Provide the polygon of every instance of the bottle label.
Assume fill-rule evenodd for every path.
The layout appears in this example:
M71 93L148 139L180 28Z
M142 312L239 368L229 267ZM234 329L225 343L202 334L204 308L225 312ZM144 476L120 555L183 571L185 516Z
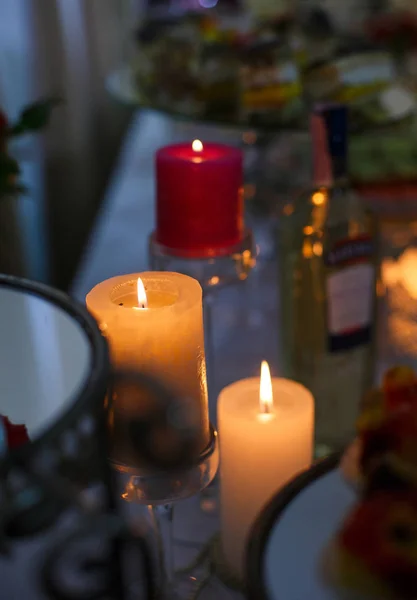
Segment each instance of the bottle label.
M368 343L371 337L372 316L375 280L375 270L371 261L374 249L372 239L368 236L360 236L338 242L327 255L326 263L330 271L327 277L327 315L329 352L337 352L347 350Z

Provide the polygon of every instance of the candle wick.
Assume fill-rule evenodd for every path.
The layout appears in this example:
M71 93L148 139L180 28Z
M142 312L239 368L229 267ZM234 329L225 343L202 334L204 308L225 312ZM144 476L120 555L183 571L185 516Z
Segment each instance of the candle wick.
M271 412L269 403L265 402L263 402L262 405L262 414L270 414Z

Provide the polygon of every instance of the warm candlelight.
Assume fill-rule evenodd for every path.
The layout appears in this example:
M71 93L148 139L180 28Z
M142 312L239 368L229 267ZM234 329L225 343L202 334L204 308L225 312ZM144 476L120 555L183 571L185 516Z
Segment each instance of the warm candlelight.
M138 307L142 309L144 309L148 308L148 302L145 287L144 287L142 279L139 277L137 281L137 289Z
M198 138L191 142L168 146L160 149L156 156L156 185L157 189L156 208L156 228L153 238L156 243L178 256L191 257L202 257L226 255L243 240L245 232L244 223L243 182L243 157L240 149L220 144L204 143Z
M237 577L243 578L244 558L245 547L250 529L261 509L277 491L299 472L309 467L312 460L314 416L314 402L311 393L298 383L283 379L271 378L268 364L264 361L261 367L261 377L239 381L225 388L220 394L218 404L218 421L221 458L221 527L222 545L225 559Z
M87 296L87 307L97 320L109 342L112 361L117 368L135 369L154 376L186 402L195 407L201 426L201 451L208 445L209 433L207 392L202 310L202 290L200 284L190 277L181 274L164 272L150 272L140 274L119 276L98 284ZM131 413L136 409L132 405Z
M199 153L203 151L203 143L199 140L194 140L192 144L192 147L193 151Z
M273 406L273 398L272 381L270 372L269 365L266 361L263 361L261 365L260 392L260 410L261 416L266 416L271 415Z

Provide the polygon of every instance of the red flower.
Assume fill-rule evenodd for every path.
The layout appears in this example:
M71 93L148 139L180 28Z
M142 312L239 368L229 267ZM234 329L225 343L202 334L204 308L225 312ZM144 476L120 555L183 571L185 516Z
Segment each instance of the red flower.
M6 117L6 116L2 110L0 110L0 135L8 126L8 121Z
M12 424L8 418L4 416L0 416L1 420L2 419L8 448L11 449L18 447L29 441L30 441L27 430L25 425L18 425Z
M384 376L383 389L386 409L390 412L409 407L417 409L417 378L412 368L403 366L391 368Z
M354 557L375 577L393 591L395 595L404 599L413 599L417 597L417 498L415 494L409 493L385 493L377 494L359 503L348 518L340 534L340 541L343 547L350 555Z
M415 406L402 406L388 414L375 428L371 427L362 431L361 437L362 443L362 452L360 462L361 468L364 474L372 477L373 470L382 464L390 464L394 461L397 466L402 464L402 476L414 480L415 476L413 465L417 463L417 425L416 410Z
M8 121L5 114L0 109L0 152L6 152L7 136L8 126Z
M417 21L417 17L415 13L408 11L400 11L396 13L390 13L376 17L369 22L367 27L369 35L375 42L384 44L406 39L411 47L416 47Z

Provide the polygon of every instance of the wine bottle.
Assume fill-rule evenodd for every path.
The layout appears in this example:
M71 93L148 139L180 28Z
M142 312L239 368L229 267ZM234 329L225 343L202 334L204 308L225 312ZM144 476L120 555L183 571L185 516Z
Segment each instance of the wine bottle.
M282 337L282 354L286 375L302 383L313 392L316 403L316 450L322 454L340 448L354 436L356 418L362 395L371 381L373 366L373 319L375 304L376 263L375 232L373 220L349 184L347 165L348 148L347 109L340 105L326 105L315 109L311 119L313 162L313 188L284 207L279 232L279 251Z

